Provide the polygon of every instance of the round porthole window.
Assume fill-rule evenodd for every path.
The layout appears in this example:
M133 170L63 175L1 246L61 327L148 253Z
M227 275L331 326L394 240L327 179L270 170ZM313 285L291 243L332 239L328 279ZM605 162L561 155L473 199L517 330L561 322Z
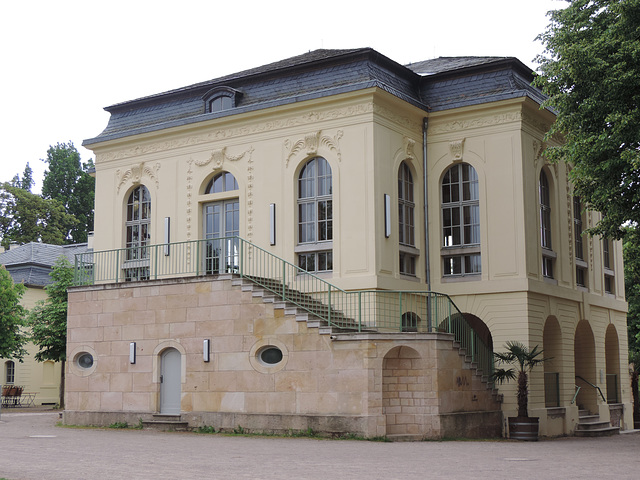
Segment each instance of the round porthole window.
M83 369L88 369L92 367L94 362L93 356L89 353L85 352L79 354L76 358L76 362L77 366Z
M275 365L281 362L283 358L283 354L281 350L277 347L273 346L267 346L258 351L258 358L260 362L264 365L270 366Z

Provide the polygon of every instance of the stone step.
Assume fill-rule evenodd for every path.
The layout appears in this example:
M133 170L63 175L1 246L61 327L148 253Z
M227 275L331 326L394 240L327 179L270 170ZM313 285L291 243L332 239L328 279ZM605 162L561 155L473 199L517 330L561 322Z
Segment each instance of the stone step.
M604 428L606 428L610 426L609 422L605 421L584 421L580 420L576 428L582 431L594 430L598 430Z
M142 423L143 429L163 431L189 431L188 422L182 421L180 415L171 415L155 414L151 420L143 420Z
M575 436L582 437L596 437L611 436L616 435L620 433L620 427L608 427L593 429L583 430L578 427L577 427L575 432ZM604 422L606 424L608 423Z
M392 442L416 442L421 441L425 438L420 435L404 434L392 434L385 437Z

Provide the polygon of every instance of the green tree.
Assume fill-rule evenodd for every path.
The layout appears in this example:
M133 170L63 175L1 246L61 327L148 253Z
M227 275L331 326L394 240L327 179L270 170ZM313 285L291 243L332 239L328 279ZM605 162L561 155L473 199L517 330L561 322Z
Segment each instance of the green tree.
M639 386L640 366L640 228L636 227L626 227L627 232L624 239L623 248L624 265L625 287L625 296L628 303L627 321L628 327L628 341L629 361L633 366L631 373L631 385L633 397L634 409L634 421L640 420L640 393L638 390Z
M60 245L68 242L69 233L78 223L77 219L66 212L63 205L56 200L42 198L40 195L33 194L17 186L13 186L9 183L0 184L0 234L2 238L1 244L6 247L13 242L21 244L31 242L41 242Z
M590 232L610 238L621 238L626 233L622 225L629 222L640 224L640 114L640 0L570 0L566 8L549 12L550 22L545 32L538 37L546 49L538 58L540 75L534 81L549 98L543 106L552 108L558 116L547 137L560 135L563 140L560 146L548 148L546 154L551 160L568 162L572 167L570 175L576 191L588 208L602 213L602 219Z
M28 316L28 324L31 328L31 340L39 349L35 356L36 360L41 362L49 360L62 363L60 395L60 406L64 409L64 376L66 356L68 288L73 284L74 273L73 268L65 257L60 257L56 262L50 275L54 282L45 287L47 294L47 299L37 303Z
M92 159L82 165L79 153L72 142L67 143L58 143L55 147L51 146L47 152L47 158L43 161L48 164L48 169L44 174L42 193L44 198L58 200L64 207L67 213L74 216L79 222L71 228L69 235L72 243L87 242L87 233L93 229L93 216L95 185L95 179L87 172L94 167Z
M28 162L27 162L22 178L19 185L21 189L31 192L31 189L35 182L33 179L33 171L30 166Z
M0 266L0 358L11 358L18 359L21 363L26 352L24 348L27 338L22 329L25 323L25 319L26 311L19 302L26 288L21 284L15 284L11 276L4 266Z

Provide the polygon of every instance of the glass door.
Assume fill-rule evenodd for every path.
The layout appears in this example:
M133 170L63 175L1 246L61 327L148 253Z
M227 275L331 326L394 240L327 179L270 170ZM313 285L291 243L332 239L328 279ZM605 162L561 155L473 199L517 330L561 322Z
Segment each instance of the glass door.
M233 273L238 271L239 251L239 199L233 199L205 204L203 208L205 242L204 247L204 267L207 274L222 273Z

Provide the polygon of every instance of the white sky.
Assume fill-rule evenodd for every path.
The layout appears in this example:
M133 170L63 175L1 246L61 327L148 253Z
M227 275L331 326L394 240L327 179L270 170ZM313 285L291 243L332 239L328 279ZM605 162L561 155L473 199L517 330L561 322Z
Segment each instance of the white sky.
M369 47L402 64L443 56L514 56L533 68L535 55L542 53L542 45L534 39L549 23L546 11L566 6L563 0L327 0L309 3L298 0L249 0L224 2L212 0L109 0L8 0L0 3L0 130L2 149L0 160L0 182L11 180L15 174L22 174L28 161L38 181L33 192L40 191L47 148L57 143L72 141L79 150L83 161L94 158L92 152L80 147L83 140L98 135L108 123L108 114L103 108L113 104L219 77L321 48L338 49Z

